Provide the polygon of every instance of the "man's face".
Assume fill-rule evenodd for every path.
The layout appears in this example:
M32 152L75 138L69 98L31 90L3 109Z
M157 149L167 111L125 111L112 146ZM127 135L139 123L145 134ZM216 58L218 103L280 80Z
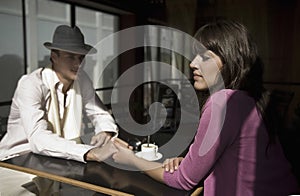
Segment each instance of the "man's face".
M66 82L71 82L75 80L79 69L82 62L85 56L80 54L78 54L62 51L52 51L51 54L51 56L53 64L53 68L61 82L65 83Z

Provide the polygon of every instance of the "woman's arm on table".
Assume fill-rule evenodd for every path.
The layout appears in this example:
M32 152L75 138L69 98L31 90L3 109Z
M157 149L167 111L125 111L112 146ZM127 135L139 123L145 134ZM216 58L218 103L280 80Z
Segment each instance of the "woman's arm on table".
M163 178L164 169L162 166L164 165L161 163L148 161L144 159L137 157L132 150L119 143L119 140L114 140L114 143L118 151L119 152L114 153L112 157L116 163L118 163L133 166L140 170L145 172L148 175L158 181L164 183Z

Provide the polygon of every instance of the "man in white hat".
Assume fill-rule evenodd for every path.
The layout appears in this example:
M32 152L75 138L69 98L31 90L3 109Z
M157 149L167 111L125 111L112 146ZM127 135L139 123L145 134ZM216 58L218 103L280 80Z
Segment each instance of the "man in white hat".
M51 58L52 65L48 67L38 69L31 73L22 77L19 81L12 102L8 123L7 133L0 142L0 161L27 151L31 151L35 153L40 154L85 162L89 160L98 161L102 161L112 155L116 150L111 141L111 137L116 137L118 133L118 129L112 116L108 113L100 100L97 96L90 80L86 74L79 68L86 54L91 53L96 53L96 49L89 45L85 44L83 35L78 27L73 28L62 24L55 29L52 43L47 42L43 45L51 51ZM78 139L83 131L81 129L82 115L83 110L91 120L95 128L95 134L92 138L90 145L82 144Z

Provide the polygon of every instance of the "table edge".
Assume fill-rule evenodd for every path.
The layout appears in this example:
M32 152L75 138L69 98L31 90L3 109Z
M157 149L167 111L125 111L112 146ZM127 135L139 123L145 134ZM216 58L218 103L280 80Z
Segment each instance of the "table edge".
M134 196L131 194L103 187L85 182L84 182L77 180L49 173L24 167L15 165L13 164L7 163L0 161L0 166L3 167L10 169L19 171L35 175L46 178L64 183L65 183L76 186L86 189L92 190L98 192L104 193L105 194L123 196Z

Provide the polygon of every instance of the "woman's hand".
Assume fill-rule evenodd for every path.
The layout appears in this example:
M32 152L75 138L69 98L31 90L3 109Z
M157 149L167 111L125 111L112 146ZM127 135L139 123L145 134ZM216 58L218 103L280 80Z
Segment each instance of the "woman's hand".
M117 150L117 152L113 154L112 158L113 158L116 163L124 164L128 165L132 165L134 160L136 157L133 151L132 152L132 147L128 146L128 144L122 140L118 139L120 138L115 138L113 141L115 146Z
M128 148L132 150L133 150L133 147L128 144L128 143L123 140L119 138L114 138L111 140L115 143L117 143L122 146L126 148Z
M176 170L177 170L180 164L183 159L183 157L174 157L176 158L171 158L167 159L163 162L163 166L162 166L166 172L168 172L172 173Z
M92 137L91 140L90 144L95 146L100 147L108 143L108 142L111 138L112 137L112 133L110 132L101 132L97 134Z

